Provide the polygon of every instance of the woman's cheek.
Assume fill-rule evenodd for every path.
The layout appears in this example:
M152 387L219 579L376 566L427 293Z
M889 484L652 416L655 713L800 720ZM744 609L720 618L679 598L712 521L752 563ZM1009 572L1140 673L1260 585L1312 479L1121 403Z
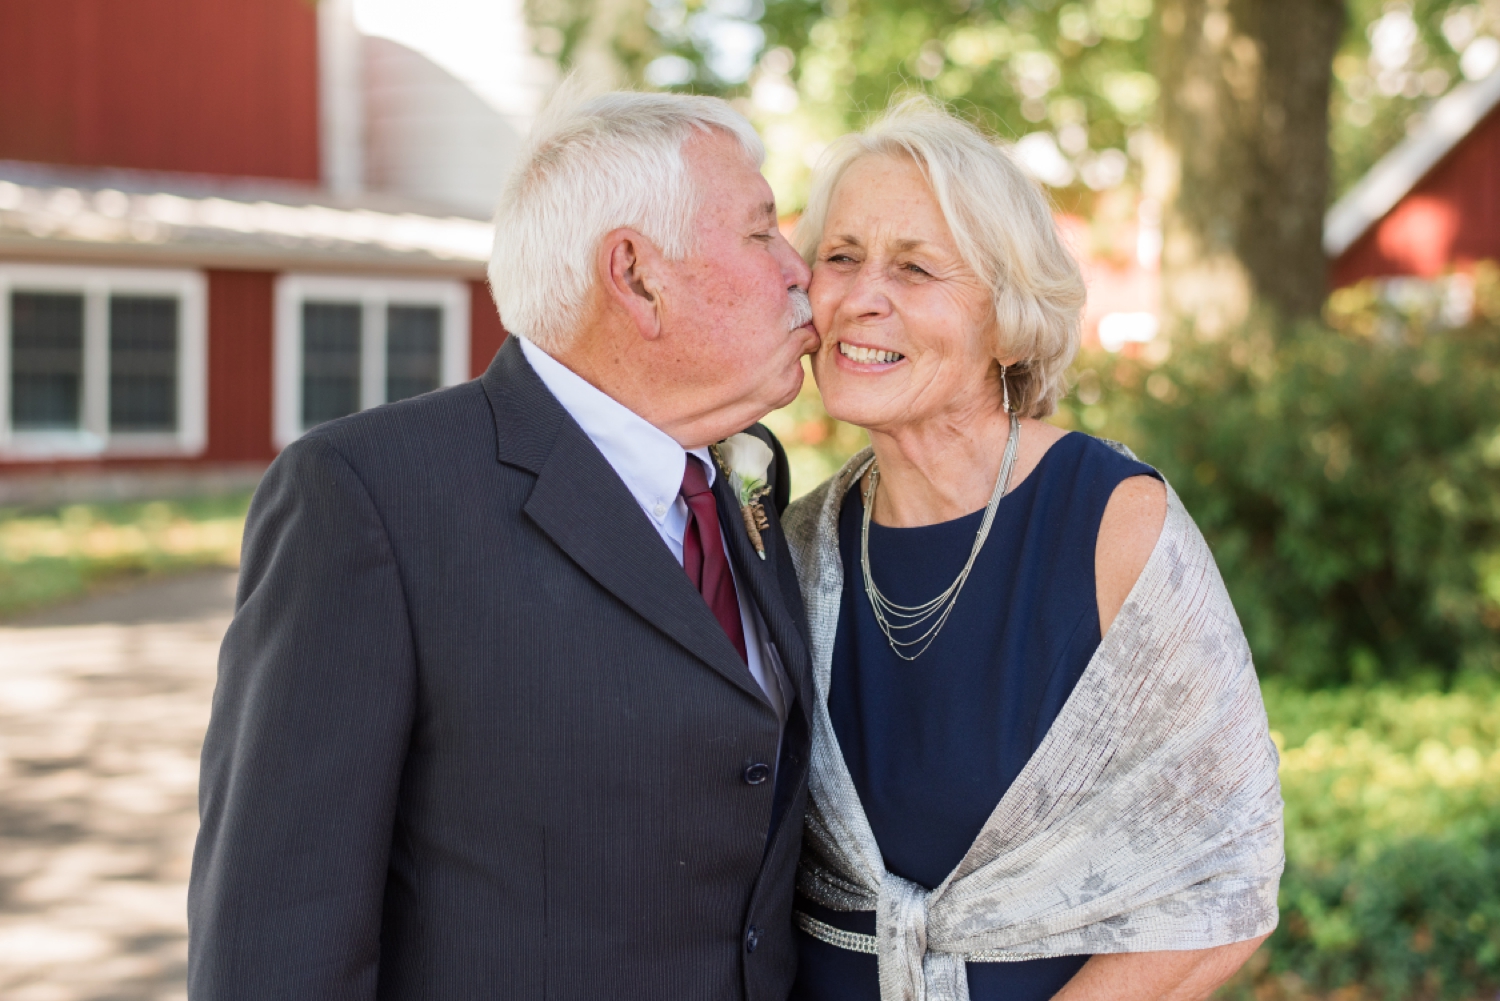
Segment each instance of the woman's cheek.
M838 274L829 270L826 266L821 266L814 270L809 287L809 297L815 316L815 321L821 330L825 321L831 320L832 316L843 297L844 290Z
M826 334L831 326L837 309L838 300L825 293L821 295L810 295L810 302L812 307L814 324L820 335Z

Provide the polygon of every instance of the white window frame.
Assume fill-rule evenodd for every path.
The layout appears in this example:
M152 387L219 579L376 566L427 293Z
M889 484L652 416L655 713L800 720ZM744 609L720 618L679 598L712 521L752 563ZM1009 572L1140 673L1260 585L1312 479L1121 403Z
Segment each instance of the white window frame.
M0 262L0 458L18 460L114 457L196 456L205 450L207 437L207 345L206 284L200 271L23 264ZM11 427L11 292L28 291L80 294L84 297L84 348L79 430L18 431ZM178 301L177 390L177 430L173 432L112 432L109 428L109 298L114 294L174 296Z
M283 274L276 280L275 295L273 440L281 449L309 430L302 426L302 304L307 300L361 304L361 339L360 408L365 409L385 403L386 371L386 308L390 305L439 306L442 310L440 385L449 386L469 380L469 287L461 281Z

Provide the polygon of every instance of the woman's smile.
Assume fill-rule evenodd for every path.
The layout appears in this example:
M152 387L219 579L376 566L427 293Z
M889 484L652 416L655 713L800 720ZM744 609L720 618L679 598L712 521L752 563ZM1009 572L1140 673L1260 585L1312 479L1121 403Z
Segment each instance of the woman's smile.
M837 364L842 368L851 372L876 373L888 371L905 360L905 355L895 351L843 340L838 340L836 346L838 355Z

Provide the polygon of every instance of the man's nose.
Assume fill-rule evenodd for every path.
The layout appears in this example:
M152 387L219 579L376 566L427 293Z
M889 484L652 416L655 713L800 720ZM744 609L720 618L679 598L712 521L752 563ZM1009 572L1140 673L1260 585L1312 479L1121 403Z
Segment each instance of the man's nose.
M806 290L810 283L811 273L807 264L792 246L788 240L778 232L777 238L781 254L783 274L788 288L795 286Z

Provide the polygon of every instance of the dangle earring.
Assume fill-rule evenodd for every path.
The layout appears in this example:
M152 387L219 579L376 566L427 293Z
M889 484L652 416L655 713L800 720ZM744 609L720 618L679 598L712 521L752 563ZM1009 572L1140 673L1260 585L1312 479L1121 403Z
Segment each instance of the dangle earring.
M1009 415L1011 412L1011 407L1008 389L1007 366L1002 363L1002 377L1003 405L1004 411Z

